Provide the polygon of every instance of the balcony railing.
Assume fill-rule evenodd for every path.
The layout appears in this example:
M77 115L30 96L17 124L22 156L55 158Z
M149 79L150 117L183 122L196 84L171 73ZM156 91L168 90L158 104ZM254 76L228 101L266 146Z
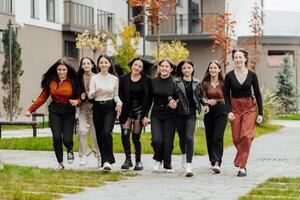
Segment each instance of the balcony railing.
M0 0L0 13L2 13L13 14L12 7L12 0Z
M168 20L162 23L160 27L160 34L163 35L186 35L193 34L193 35L210 34L204 30L204 26L202 21L201 19L209 20L213 21L214 17L218 17L218 14L177 14L173 16L170 16ZM148 27L148 35L155 35L156 33L154 28L149 26Z
M115 21L115 14L101 10L97 10L97 25L99 30L104 31L108 31L114 33Z
M66 31L82 32L85 29L92 26L94 23L94 15L93 17L94 10L93 8L88 6L76 3L69 1L65 1L64 4L64 22L63 29Z

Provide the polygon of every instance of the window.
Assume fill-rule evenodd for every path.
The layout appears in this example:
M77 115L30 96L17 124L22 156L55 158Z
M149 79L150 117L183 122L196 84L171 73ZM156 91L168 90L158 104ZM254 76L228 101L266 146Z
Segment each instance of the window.
M283 58L287 53L290 57L291 55L292 66L294 66L294 52L292 51L275 50L274 50L269 50L268 53L268 59L267 57L268 66L273 67L282 67L283 65Z
M136 19L134 22L136 29L136 31L140 33L141 36L145 35L144 34L144 25L140 24L144 21L143 17ZM142 9L141 7L135 7L133 8L132 9L132 17L138 16L140 13L141 15Z
M5 13L12 14L12 0L0 0L0 12Z
M183 5L182 0L176 0L176 3L178 7L182 7Z
M0 34L0 53L4 52L4 46L2 41L3 39L3 34L4 34L1 29Z
M39 13L38 12L39 8L38 3L40 1L36 0L31 0L31 18L39 19L37 18L39 18Z
M105 31L115 32L114 31L114 23L115 15L112 13L100 10L98 10L97 13L97 19L98 29Z
M47 20L50 21L54 22L55 20L55 0L47 0Z
M183 23L184 23L183 19L183 15L181 14L177 15L177 17L178 17L176 21L177 21L177 34L183 34Z
M78 59L78 49L76 47L76 42L70 41L65 41L64 45L65 55L66 57L71 58Z

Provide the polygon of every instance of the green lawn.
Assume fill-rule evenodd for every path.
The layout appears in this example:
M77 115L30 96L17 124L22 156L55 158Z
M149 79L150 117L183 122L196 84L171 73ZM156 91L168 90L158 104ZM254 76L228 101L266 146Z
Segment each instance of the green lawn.
M277 119L282 120L300 120L300 113L296 113L294 114L289 114L286 116L281 116L277 117Z
M256 188L252 189L249 193L244 196L240 197L239 200L265 200L269 199L284 200L289 199L294 200L299 199L300 195L300 177L297 178L293 178L283 177L281 178L270 178L265 182L261 184L259 184Z
M0 173L0 199L15 200L51 200L60 198L62 193L69 194L75 194L84 191L84 187L98 187L104 185L106 181L117 181L122 179L126 176L133 176L133 173L129 173L111 172L107 173L102 171L88 171L70 170L56 171L52 169L42 169L34 167L24 167L12 165L4 165L4 169Z
M51 137L39 137L37 138L29 137L27 138L10 138L0 140L0 149L4 149L27 150L34 150L51 151L53 150L52 139ZM195 137L195 155L202 155L207 154L206 142L205 137L204 129L197 129ZM142 133L141 139L143 151L141 152L148 154L154 154L151 145L151 134L146 132L147 133ZM277 131L282 127L277 125L265 124L257 127L256 131L256 135L258 136ZM123 152L120 134L113 134L114 148L114 152L119 153ZM230 128L229 123L225 132L224 139L224 143L225 147L232 146L232 140ZM178 141L178 137L176 133L173 154L180 154L180 151ZM78 141L77 136L74 136L74 150L77 151L78 149Z

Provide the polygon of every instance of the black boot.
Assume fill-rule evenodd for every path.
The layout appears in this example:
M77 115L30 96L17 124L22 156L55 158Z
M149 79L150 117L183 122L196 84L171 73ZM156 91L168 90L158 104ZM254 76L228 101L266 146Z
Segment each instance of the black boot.
M121 167L121 169L127 170L131 167L133 167L133 164L131 160L131 157L127 157L124 163Z
M140 138L141 134L139 133L137 134L133 133L132 136L133 143L135 147L136 163L134 170L139 171L139 170L143 170L143 166L141 160L141 145Z

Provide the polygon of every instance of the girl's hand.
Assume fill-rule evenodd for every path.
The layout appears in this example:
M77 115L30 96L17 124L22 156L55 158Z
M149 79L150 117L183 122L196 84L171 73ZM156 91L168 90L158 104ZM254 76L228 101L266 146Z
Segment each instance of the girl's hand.
M169 101L168 106L173 109L176 109L177 105L177 102L180 100L175 100L173 99Z
M208 99L207 102L209 104L212 106L216 105L217 101L214 99Z
M81 96L81 100L85 100L87 96L86 93L82 93Z
M32 116L32 112L31 114L28 110L25 114L26 117L28 117Z
M76 100L70 99L69 101L72 106L77 106L78 105L78 101Z
M149 122L149 119L146 117L145 116L142 120L142 122L145 127L148 126Z
M121 105L117 105L115 109L117 111L117 115L116 118L119 118L120 115L122 110L122 106Z
M203 111L204 111L204 115L208 113L210 109L209 108L208 106L204 106Z
M235 118L234 114L231 112L230 113L229 111L228 116L229 121L233 121Z
M259 116L258 114L256 122L259 124L261 124L263 120L263 118L260 114Z

